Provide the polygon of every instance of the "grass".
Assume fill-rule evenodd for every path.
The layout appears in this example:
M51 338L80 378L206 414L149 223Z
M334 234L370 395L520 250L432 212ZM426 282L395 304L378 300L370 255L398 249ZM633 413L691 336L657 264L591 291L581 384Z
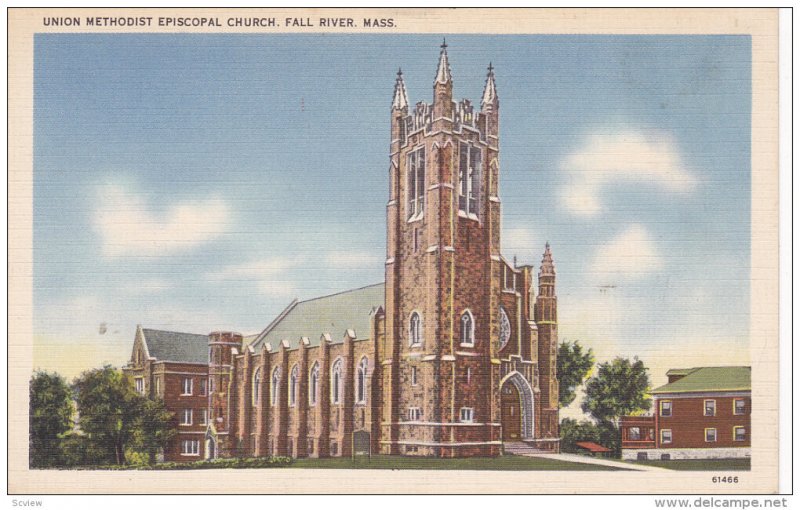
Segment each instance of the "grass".
M735 459L703 459L681 460L659 460L637 461L631 461L631 463L636 464L660 467L673 470L686 471L737 471L750 470L750 458L737 458Z
M313 458L298 459L288 468L337 469L392 469L427 470L482 470L505 471L606 471L625 470L624 466L619 468L597 465L577 463L539 457L529 457L509 455L499 457L443 458L373 455L370 461L365 457L359 457L354 461L350 457L340 458L317 459Z

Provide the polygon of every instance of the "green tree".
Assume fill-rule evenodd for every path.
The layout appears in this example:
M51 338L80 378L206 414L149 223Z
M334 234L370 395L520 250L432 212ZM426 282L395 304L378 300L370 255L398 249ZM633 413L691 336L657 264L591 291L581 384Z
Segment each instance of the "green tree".
M584 352L583 347L576 341L571 342L562 342L559 346L557 361L557 379L559 383L559 403L561 407L567 407L576 399L576 388L582 384L588 375L595 361L594 355L591 348Z
M31 467L50 467L62 464L61 451L61 442L65 433L71 429L72 423L73 408L70 389L63 377L56 373L38 371L31 377L29 389L29 463Z
M588 413L599 422L610 422L617 426L621 416L635 412L648 410L651 405L651 400L647 395L650 385L648 370L641 360L634 356L633 363L628 359L618 357L612 361L600 364L596 375L589 379L586 384L586 396L582 405L582 410Z
M73 382L78 407L80 428L88 437L88 441L106 451L116 464L125 464L125 448L130 445L133 439L137 425L140 419L143 399L135 390L129 377L108 365L104 367L84 372Z
M152 465L156 463L156 455L159 449L166 448L168 444L177 434L173 413L167 410L162 400L154 400L143 398L141 404L141 413L135 425L133 446L134 450L147 456L148 463Z

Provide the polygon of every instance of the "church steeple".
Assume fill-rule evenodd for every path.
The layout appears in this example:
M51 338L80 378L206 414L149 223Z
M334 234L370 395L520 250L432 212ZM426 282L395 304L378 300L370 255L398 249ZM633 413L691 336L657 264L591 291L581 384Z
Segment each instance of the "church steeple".
M494 110L497 106L498 100L496 89L494 73L494 69L490 61L488 68L487 78L481 102L481 106L482 110L487 111L490 109Z
M393 110L402 110L408 108L408 99L401 68L397 73L397 77L395 85L392 107Z
M452 78L446 49L447 47L446 40L443 39L443 43L440 47L441 49L438 67L435 82L437 84L446 84L452 82Z
M555 276L555 266L553 262L552 255L550 248L549 242L546 242L545 248L539 274L540 278L543 276Z

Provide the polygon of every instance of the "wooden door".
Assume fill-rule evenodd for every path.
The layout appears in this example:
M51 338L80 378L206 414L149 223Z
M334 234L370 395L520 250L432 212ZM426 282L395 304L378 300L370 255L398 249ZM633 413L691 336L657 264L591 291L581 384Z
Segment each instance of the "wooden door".
M520 440L521 434L521 409L519 392L513 384L508 383L501 389L501 419L504 441L516 441Z

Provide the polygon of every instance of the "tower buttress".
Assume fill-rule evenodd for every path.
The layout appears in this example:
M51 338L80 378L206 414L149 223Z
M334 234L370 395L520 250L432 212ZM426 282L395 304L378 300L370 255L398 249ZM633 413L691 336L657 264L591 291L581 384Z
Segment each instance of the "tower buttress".
M545 247L539 274L539 294L536 299L535 312L535 319L538 329L539 345L538 349L539 355L541 403L543 408L540 422L544 436L558 437L558 423L559 391L556 371L557 365L558 337L557 306L557 300L555 288L556 273L549 242Z

